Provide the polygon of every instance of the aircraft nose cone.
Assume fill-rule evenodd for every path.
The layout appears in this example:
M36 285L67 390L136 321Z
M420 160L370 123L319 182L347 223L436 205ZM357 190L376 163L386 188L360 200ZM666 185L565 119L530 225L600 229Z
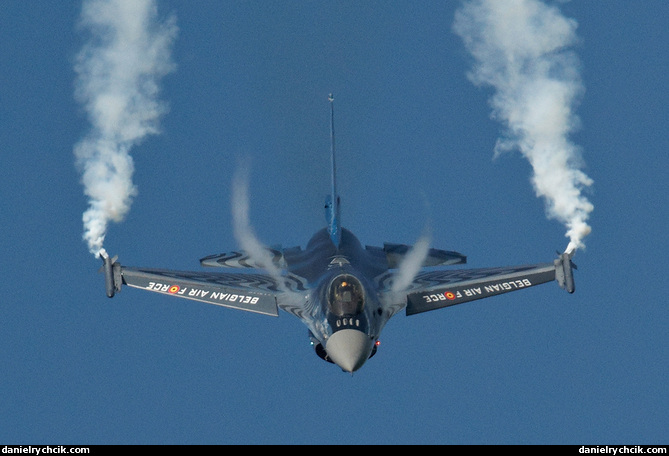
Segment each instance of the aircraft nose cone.
M373 346L373 341L364 333L358 330L352 329L344 329L336 332L327 341L325 349L329 358L345 371L351 373L360 368L369 357Z

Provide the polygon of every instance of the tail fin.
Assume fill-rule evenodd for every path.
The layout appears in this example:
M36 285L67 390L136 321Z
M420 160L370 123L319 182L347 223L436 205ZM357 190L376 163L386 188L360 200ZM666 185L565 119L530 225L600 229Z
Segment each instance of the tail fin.
M326 198L325 207L325 213L328 226L328 231L333 244L338 248L340 244L341 238L340 211L340 201L336 186L336 172L335 149L334 122L334 105L333 107L334 97L330 93L328 98L331 108L330 130L331 140L331 177L332 181L331 194Z

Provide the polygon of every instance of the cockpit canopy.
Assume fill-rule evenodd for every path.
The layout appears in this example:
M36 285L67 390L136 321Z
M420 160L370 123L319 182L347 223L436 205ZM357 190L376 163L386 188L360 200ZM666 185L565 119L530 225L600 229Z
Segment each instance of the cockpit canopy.
M352 315L356 315L363 311L365 298L362 285L357 278L350 275L341 275L336 277L330 284L328 292L328 305L330 312L338 316Z

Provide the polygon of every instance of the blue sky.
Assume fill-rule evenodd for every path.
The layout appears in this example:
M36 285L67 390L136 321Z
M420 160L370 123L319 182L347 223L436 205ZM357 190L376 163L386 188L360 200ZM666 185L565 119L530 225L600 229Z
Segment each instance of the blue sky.
M585 173L595 181L585 194L594 205L589 221L592 231L576 254L576 293L570 296L553 284L411 317L396 315L384 329L378 354L351 377L319 359L309 345L306 327L287 313L274 318L124 289L113 301L106 298L98 263L82 240L82 214L88 206L72 151L91 129L86 112L74 97L76 57L88 36L77 27L82 6L77 2L9 2L0 5L0 147L3 159L0 238L2 272L0 342L0 442L8 444L183 443L463 443L664 444L669 426L667 300L663 285L667 268L669 94L667 90L669 6L664 1L560 2L561 13L577 22L579 70L585 90L576 109L582 127L569 138L582 149ZM457 2L188 2L164 1L158 6L161 20L173 14L179 31L171 49L175 70L160 80L160 98L170 109L160 119L160 134L150 135L132 149L138 193L124 222L110 225L104 247L126 265L198 270L201 256L237 249L230 216L230 187L239 158L250 158L251 223L259 239L268 245L303 246L324 223L322 205L329 188L329 92L334 92L342 221L364 244L413 243L429 225L434 247L463 252L471 268L550 261L566 247L565 226L547 216L530 183L531 167L518 151L492 158L504 125L491 117L491 88L477 87L467 78L473 60L452 28Z

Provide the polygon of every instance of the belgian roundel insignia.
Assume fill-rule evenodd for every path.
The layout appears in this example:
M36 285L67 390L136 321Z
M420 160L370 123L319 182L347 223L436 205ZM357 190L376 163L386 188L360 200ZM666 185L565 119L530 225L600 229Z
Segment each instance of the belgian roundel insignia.
M455 298L455 297L454 293L450 292L446 292L445 295L446 298L450 300L454 300Z
M178 285L174 285L169 288L169 293L175 294L176 293L180 290L180 287Z

